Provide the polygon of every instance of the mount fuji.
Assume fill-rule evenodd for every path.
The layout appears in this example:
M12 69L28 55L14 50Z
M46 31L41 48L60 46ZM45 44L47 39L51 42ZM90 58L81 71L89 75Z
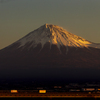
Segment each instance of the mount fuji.
M14 79L19 78L23 79L28 78L30 78L34 80L45 80L70 81L88 81L86 80L95 81L99 81L100 77L100 44L94 43L84 39L83 38L68 32L64 29L56 25L52 25L46 24L31 32L22 38L10 45L0 50L0 78L8 78L6 79L12 78Z

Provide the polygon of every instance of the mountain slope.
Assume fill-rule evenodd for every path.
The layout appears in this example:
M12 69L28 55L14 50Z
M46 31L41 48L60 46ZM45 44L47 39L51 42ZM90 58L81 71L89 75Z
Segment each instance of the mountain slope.
M65 46L80 47L86 47L94 45L92 46L96 47L94 46L99 47L100 45L99 43L98 45L88 41L80 37L75 35L68 32L62 28L58 26L54 25L50 25L46 24L44 25L32 32L27 35L21 39L14 43L18 43L21 45L18 47L24 47L26 43L27 45L28 43L32 45L29 46L35 48L39 43L42 44L42 49L45 43L46 44L48 42L50 43L50 47L53 43L54 44L58 46L58 48L61 48L59 47L63 45Z
M97 81L100 77L99 71L100 63L100 44L93 43L86 40L80 37L68 32L59 26L46 24L44 25L32 32L27 35L14 43L5 48L1 50L0 51L0 67L1 75L4 77L9 78L7 77L19 78L23 78L42 79L46 80L44 79L52 80L52 78L55 80L62 80L60 79L67 80L73 80L73 78L76 80L82 79L80 80L89 79L96 79L97 77Z

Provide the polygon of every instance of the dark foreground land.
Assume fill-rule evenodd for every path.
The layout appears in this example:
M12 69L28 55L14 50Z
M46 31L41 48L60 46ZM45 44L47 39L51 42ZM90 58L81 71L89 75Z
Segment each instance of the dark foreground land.
M49 92L51 91L44 93L40 93L37 91L32 92L34 91L32 91L28 91L30 92L23 92L25 93L21 92L17 93L13 93L7 92L9 93L5 92L6 93L2 92L0 94L0 99L6 98L13 99L35 99L33 100L38 99L43 99L41 100L45 99L43 100L48 99L54 100L52 99L59 100L57 99L64 100L74 100L72 99L79 100L81 99L84 100L88 99L86 100L92 99L90 100L100 99L100 93L96 93L86 92Z
M96 82L76 83L78 82L74 83L68 83L60 84L62 83L57 84L57 82L55 83L47 83L43 84L42 82L38 82L38 85L36 82L32 81L27 81L27 82L22 80L19 82L18 80L14 81L8 81L2 80L0 83L0 99L6 99L4 98L9 99L15 100L24 99L30 99L34 100L38 99L47 100L74 100L72 99L77 100L95 100L100 99L100 82ZM44 90L47 92L43 93L39 93L40 90ZM10 91L12 90L16 90L18 91L14 93Z

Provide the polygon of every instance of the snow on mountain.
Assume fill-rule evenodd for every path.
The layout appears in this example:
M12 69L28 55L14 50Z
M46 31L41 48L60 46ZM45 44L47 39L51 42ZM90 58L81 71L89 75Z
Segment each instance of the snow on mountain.
M25 46L26 43L31 43L31 46L29 46L35 48L40 42L42 45L42 49L44 45L48 42L50 43L50 45L54 44L58 46L59 49L61 45L62 47L63 45L67 47L67 46L74 47L78 47L82 48L83 47L87 47L87 48L89 47L100 48L100 44L96 44L88 41L78 36L68 32L62 28L56 25L52 25L46 24L44 25L30 33L16 42L16 43L20 43L20 44L19 48Z
M100 43L92 43L90 44L87 45L94 48L100 49Z

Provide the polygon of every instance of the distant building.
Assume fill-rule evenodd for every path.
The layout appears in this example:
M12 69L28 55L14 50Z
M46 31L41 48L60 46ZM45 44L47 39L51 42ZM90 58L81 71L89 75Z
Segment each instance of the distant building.
M71 89L68 91L73 92L80 91L80 89Z
M95 91L95 88L82 88L82 91Z

